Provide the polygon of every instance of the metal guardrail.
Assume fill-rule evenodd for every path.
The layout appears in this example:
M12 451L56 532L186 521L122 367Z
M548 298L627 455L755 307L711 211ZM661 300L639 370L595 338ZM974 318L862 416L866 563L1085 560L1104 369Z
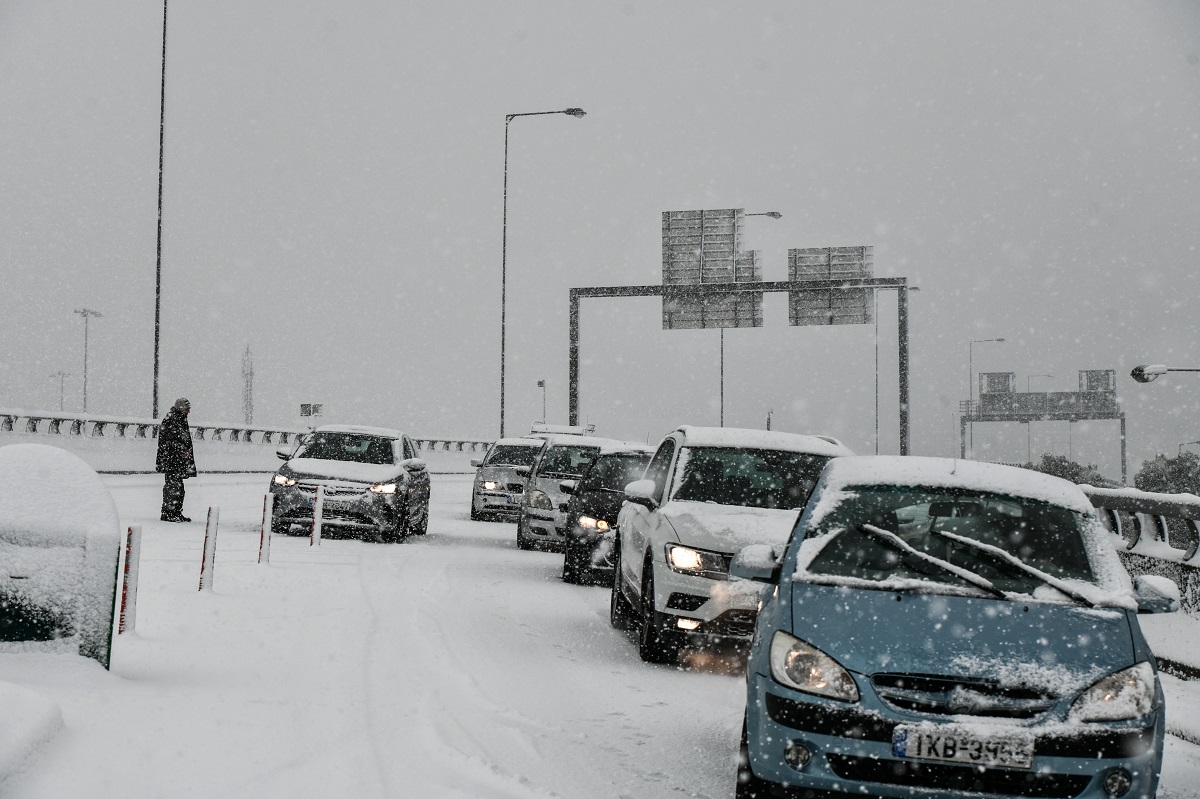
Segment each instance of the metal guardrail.
M1164 576L1174 581L1180 588L1183 609L1188 612L1200 612L1200 497L1190 494L1167 494L1141 491L1131 488L1109 489L1086 486L1079 486L1097 509L1106 528L1121 540L1116 549L1126 568L1132 575L1149 574Z
M48 411L11 409L0 409L0 433L9 432L36 434L133 439L152 439L157 437L159 422L152 419L76 414ZM309 430L302 428L280 428L197 421L188 421L194 440L235 443L287 445L295 442L296 438ZM420 451L484 451L492 442L487 440L432 437L410 436Z

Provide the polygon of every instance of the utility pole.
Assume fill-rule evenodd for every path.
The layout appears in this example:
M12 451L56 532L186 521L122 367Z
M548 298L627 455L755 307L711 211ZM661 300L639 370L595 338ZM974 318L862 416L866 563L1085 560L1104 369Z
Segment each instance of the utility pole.
M773 411L773 409L769 409L767 413L766 422L766 430L769 431L771 430L771 426Z
M49 375L51 377L58 377L60 381L60 411L61 413L64 409L65 377L71 374L61 370Z
M101 317L102 313L86 308L74 309L74 313L80 315L84 321L84 357L83 380L83 412L87 413L87 405L88 365L88 322L90 317Z
M243 411L245 424L249 425L253 423L253 384L254 372L250 347L248 344L242 358L242 375L244 380L243 395Z

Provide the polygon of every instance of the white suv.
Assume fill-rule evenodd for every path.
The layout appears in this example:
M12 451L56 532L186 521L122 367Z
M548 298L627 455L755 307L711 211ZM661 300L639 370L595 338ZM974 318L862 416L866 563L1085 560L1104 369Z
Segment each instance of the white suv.
M673 663L684 644L720 639L747 641L752 637L761 584L729 580L729 565L734 554L751 543L784 546L825 463L831 458L854 454L835 438L764 431L683 426L662 440L642 479L626 486L626 502L618 516L618 535L610 610L613 627L638 630L639 654L648 662Z

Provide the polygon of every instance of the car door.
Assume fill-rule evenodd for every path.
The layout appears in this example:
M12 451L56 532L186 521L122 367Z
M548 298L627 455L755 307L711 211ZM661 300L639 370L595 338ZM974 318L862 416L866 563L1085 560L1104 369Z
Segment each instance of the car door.
M621 550L620 555L623 578L636 594L640 592L643 577L642 570L646 550L653 542L658 531L664 523L659 512L629 501L622 510L620 520ZM643 479L652 480L656 485L655 498L660 504L666 499L669 474L678 443L671 437L662 442L648 465Z

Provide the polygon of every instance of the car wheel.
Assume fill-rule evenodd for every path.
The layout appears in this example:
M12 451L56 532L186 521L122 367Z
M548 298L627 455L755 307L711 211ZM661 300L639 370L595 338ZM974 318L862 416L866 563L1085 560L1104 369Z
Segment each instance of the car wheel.
M632 628L635 614L633 606L623 594L621 588L620 544L619 539L614 543L613 565L614 572L610 598L610 623L613 628L620 630L627 630Z
M273 535L285 535L290 534L291 526L290 522L279 520L272 516L270 523L270 528Z
M477 510L473 501L472 502L470 513L470 519L474 521L480 521L484 518L482 513Z
M564 550L564 558L562 576L563 581L572 584L582 584L583 582L581 571L583 555L579 548L567 543Z
M412 535L422 536L427 533L429 512L428 506L426 506L415 520L412 516L412 510L409 511L409 517L407 521L406 530L407 534Z
M771 789L771 783L755 776L750 766L748 748L747 724L744 717L738 755L737 770L735 788L735 799L768 799L774 795Z
M528 551L534 549L534 544L529 538L526 533L527 525L524 515L518 518L516 536L517 544L519 549Z
M654 606L653 564L648 559L644 568L644 586L642 591L639 636L639 655L644 662L663 664L672 664L677 661L681 643L677 634L667 629L665 615L657 611Z

